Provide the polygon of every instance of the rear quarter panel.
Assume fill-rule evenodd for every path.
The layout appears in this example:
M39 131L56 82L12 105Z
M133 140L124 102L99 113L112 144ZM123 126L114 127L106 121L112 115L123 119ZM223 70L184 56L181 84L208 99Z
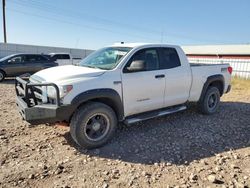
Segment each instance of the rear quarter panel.
M224 86L223 93L225 93L228 87L228 85L230 85L231 80L231 76L227 70L227 67L229 67L229 64L225 64L221 65L220 64L216 65L204 65L206 64L199 66L191 66L191 69L193 77L192 83L190 91L190 96L189 101L193 102L197 102L199 100L203 87L203 86L207 80L208 77L214 75L222 75L224 78Z

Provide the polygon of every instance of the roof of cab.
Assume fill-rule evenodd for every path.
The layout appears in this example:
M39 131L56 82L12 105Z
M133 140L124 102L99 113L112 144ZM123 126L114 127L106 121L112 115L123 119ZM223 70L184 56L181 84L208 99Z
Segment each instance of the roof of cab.
M115 47L131 47L129 48L141 47L145 46L145 47L149 46L147 47L154 46L158 46L173 47L177 47L177 45L164 44L150 43L114 43L114 44L110 46Z

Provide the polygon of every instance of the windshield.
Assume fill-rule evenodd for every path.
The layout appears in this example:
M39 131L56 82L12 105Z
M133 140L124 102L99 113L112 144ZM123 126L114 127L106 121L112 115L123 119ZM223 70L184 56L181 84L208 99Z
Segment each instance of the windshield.
M79 65L84 67L97 68L101 69L110 70L116 67L116 66L120 61L132 48L124 47L107 47L109 48L105 48L98 50L87 57L81 61Z
M0 59L0 61L4 61L16 55L14 54L10 55L4 57Z

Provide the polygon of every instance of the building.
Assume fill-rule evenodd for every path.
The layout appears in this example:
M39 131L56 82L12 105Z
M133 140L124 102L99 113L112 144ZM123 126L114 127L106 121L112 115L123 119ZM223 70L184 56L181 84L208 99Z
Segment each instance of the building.
M84 49L66 48L57 47L47 46L28 45L18 44L8 43L6 44L4 43L0 43L0 58L4 57L8 55L19 53L31 53L38 54L61 53L69 53L74 58L78 58L82 59L84 58L92 52L94 51L92 50Z

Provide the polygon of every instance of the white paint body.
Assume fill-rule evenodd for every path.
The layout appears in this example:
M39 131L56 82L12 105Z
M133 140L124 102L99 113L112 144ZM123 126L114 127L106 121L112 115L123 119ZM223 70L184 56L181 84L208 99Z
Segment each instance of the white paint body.
M46 82L52 82L60 86L69 85L73 85L73 89L64 97L62 98L63 104L70 104L73 99L79 94L89 90L101 88L107 88L115 90L119 94L123 104L125 117L136 114L153 110L185 103L186 102L196 102L199 100L204 84L209 76L219 74L223 75L225 82L224 91L225 93L231 80L231 76L228 71L221 72L221 68L226 68L230 65L226 64L209 66L210 65L194 66L190 66L186 56L183 51L179 46L158 44L120 44L114 46L121 47L132 47L133 49L123 57L119 64L112 70L105 70L82 67L70 65L51 68L37 72L35 76L39 77ZM141 72L136 72L127 74L123 73L123 68L136 51L146 48L152 48L155 47L168 47L175 48L179 56L181 62L181 66L175 68ZM164 74L165 78L156 79L154 75ZM119 80L120 84L113 84Z

